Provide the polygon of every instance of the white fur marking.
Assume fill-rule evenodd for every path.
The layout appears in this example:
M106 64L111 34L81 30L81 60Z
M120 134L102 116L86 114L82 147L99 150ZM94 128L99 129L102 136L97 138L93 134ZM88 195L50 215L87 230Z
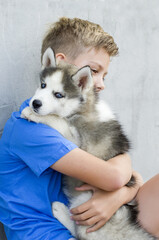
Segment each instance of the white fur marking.
M99 121L102 122L108 121L116 118L115 117L115 116L111 110L108 104L107 104L103 101L101 100L97 103L96 108L99 114Z

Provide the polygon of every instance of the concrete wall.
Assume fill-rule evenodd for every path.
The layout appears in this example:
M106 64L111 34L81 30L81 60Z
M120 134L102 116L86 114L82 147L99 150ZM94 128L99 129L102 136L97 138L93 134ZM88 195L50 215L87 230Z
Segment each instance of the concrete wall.
M83 18L101 24L106 31L113 35L120 48L120 55L112 61L106 83L106 90L101 94L102 98L108 101L118 116L133 144L133 148L131 154L134 168L141 173L145 180L147 180L159 171L159 87L159 47L158 43L159 35L159 0L96 0L47 0L43 1L35 0L0 0L0 87L0 134L2 134L3 128L6 121L12 112L18 109L20 105L26 98L31 97L38 83L38 73L40 69L40 50L42 38L48 26L48 24L55 21L62 16Z

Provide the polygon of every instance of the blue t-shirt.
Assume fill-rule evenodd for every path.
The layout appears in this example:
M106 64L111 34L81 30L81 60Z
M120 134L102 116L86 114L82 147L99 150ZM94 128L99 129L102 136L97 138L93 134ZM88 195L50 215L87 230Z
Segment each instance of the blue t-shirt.
M70 232L59 222L52 215L51 203L55 201L60 201L67 204L67 200L66 197L62 191L61 182L62 174L50 168L49 167L63 156L77 147L76 145L67 140L57 131L49 126L28 121L20 117L21 112L24 107L28 106L29 100L28 100L23 103L19 112L14 112L11 117L7 122L0 142L0 220L4 225L5 230L8 240L64 240L72 237Z

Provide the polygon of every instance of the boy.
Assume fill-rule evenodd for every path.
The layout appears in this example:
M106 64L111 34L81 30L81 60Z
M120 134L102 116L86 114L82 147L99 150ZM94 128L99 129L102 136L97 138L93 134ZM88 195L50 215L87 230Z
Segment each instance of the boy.
M0 210L1 208L0 220L4 225L8 240L28 239L69 239L73 238L67 229L52 216L51 207L51 202L56 201L60 201L67 204L67 200L61 189L61 173L80 179L89 184L82 186L79 190L93 189L94 193L92 199L85 203L75 209L72 209L72 213L75 214L72 218L80 224L91 225L95 225L88 230L93 231L101 227L121 205L131 200L136 194L140 184L136 184L136 188L129 189L124 186L129 180L132 173L130 158L126 154L110 159L107 163L79 149L76 145L63 138L57 131L45 125L33 123L20 118L20 114L24 107L28 105L29 99L22 104L20 111L12 114L5 127L4 131L0 144ZM103 31L101 27L92 23L78 19L70 19L62 18L59 22L55 23L46 36L43 42L42 49L42 56L47 47L52 47L55 52L57 61L63 60L81 67L89 64L92 70L95 88L99 91L104 89L103 79L107 73L109 64L110 58L118 53L118 49L112 37ZM97 209L96 206L101 206L101 209Z

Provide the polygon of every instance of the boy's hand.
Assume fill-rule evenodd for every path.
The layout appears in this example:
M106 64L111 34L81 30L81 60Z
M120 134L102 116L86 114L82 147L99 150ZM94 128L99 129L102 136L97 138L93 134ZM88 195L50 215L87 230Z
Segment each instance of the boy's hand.
M92 232L97 230L103 226L112 216L123 204L127 203L133 199L136 195L139 189L139 187L143 184L137 182L137 184L133 187L129 188L125 186L115 191L111 192L104 191L87 184L85 184L75 190L79 191L85 191L89 190L93 191L93 195L91 199L86 202L75 208L71 209L72 216L72 220L76 221L76 223L80 225L90 226L92 226L87 229L87 232ZM136 172L135 176L138 180L139 179L137 174Z
M81 225L92 226L87 229L87 232L92 232L97 230L103 226L112 216L118 209L121 205L121 203L119 200L119 194L120 190L118 190L114 192L107 192L87 184L85 184L80 187L75 189L79 191L84 191L91 190L93 191L93 195L91 199L85 203L75 208L71 209L71 213L73 214L72 219L76 221L77 224Z

